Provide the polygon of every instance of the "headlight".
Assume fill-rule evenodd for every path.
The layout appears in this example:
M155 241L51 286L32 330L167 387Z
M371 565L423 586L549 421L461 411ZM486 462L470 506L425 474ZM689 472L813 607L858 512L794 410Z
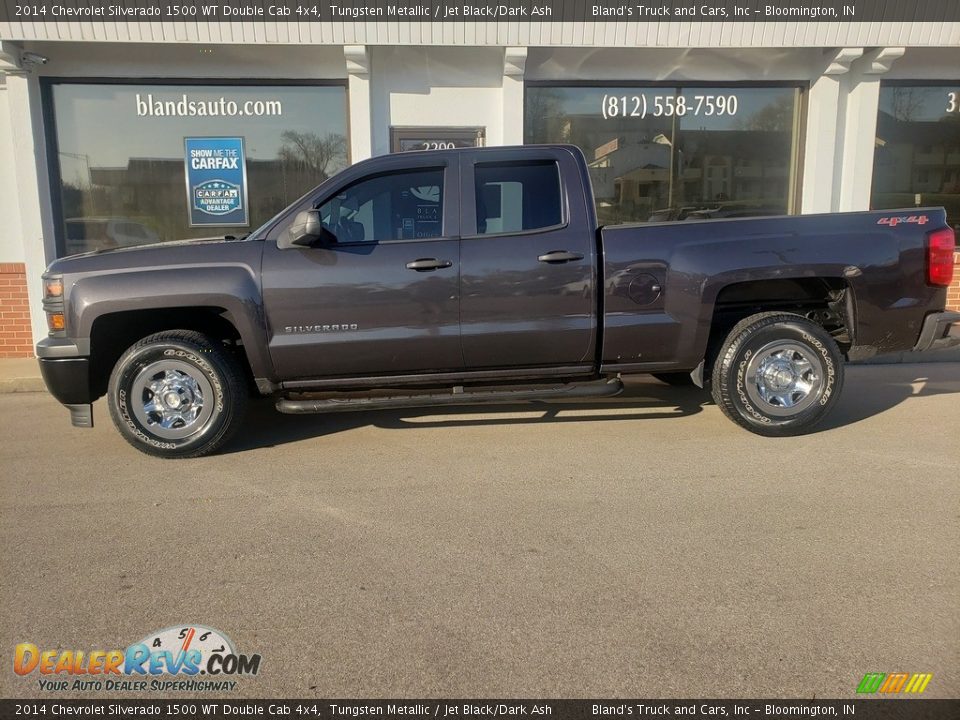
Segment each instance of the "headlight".
M64 292L63 278L59 276L43 277L43 307L46 315L49 332L53 334L61 334L65 331Z
M44 298L62 298L63 294L63 279L58 277L59 278L46 278L44 282Z

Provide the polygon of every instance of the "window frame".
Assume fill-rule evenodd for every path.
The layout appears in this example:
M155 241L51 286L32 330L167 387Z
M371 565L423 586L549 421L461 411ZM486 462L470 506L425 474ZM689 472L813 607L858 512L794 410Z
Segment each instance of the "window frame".
M356 179L346 185L342 185L316 203L314 209L320 211L322 207L331 202L336 196L346 192L364 183L386 177L409 174L432 172L441 172L440 188L441 192L440 208L441 212L441 226L439 235L427 238L390 238L382 240L368 240L343 242L338 239L336 245L345 247L358 246L365 246L417 241L423 242L446 239L444 232L445 226L445 212L447 205L447 167L442 165L418 167L403 169L395 169L372 173Z
M570 184L564 179L565 175L579 177L579 168L572 154L566 148L545 146L537 153L527 151L518 159L516 151L509 148L495 150L487 149L482 152L461 150L461 187L460 204L462 239L471 240L490 238L515 237L539 235L564 230L576 221L586 226L596 226L591 222L593 208L585 209L582 217L570 194ZM514 232L486 233L481 234L477 230L475 169L477 165L487 166L516 164L520 165L544 163L554 163L557 169L560 193L561 222L552 226Z
M498 162L485 161L475 162L471 164L472 172L474 209L473 214L473 226L474 234L480 237L495 237L532 235L559 230L568 226L567 212L564 189L559 163L553 160L525 159ZM503 231L495 233L480 233L478 229L476 199L477 188L476 181L476 175L478 168L496 167L512 167L552 166L556 173L557 187L560 216L560 222L552 225L513 231Z
M455 154L460 150L400 153L375 157L350 166L309 191L286 209L258 234L257 238L276 243L299 212L317 209L342 191L366 179L397 172L439 169L443 171L443 185L442 196L446 199L441 210L442 225L440 237L422 239L418 238L338 243L334 247L369 247L381 244L421 243L460 239L460 222L456 202L449 202L449 197L458 196L460 191L460 168Z
M258 78L254 83L248 78L219 78L215 77L195 78L146 77L40 76L39 81L41 112L44 129L44 145L46 152L46 167L53 225L53 234L56 258L66 257L66 236L64 224L66 220L63 213L62 178L60 171L57 123L53 96L56 85L119 85L130 86L153 85L180 87L215 86L255 88L284 87L340 87L344 89L346 114L344 118L347 164L351 165L351 128L349 112L349 88L347 79Z
M751 81L740 81L660 80L656 81L638 80L611 80L581 79L573 80L554 79L550 80L528 80L524 82L523 97L523 122L524 144L529 123L528 110L528 94L531 89L548 88L596 89L611 88L649 89L662 88L678 89L682 93L696 88L725 89L792 89L796 91L795 123L789 160L792 171L789 178L789 190L786 198L788 215L802 215L805 149L806 145L809 90L811 84L809 80Z

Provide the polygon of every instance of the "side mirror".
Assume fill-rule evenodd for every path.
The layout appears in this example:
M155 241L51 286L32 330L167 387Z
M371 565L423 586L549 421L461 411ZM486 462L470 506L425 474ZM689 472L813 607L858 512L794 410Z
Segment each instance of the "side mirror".
M299 212L288 229L284 245L291 246L309 247L319 244L333 244L337 242L337 237L323 225L318 210L308 210Z

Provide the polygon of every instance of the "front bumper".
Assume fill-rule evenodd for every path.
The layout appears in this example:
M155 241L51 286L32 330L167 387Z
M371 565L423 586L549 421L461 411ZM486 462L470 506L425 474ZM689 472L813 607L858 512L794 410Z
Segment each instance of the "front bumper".
M51 337L43 340L37 345L36 350L42 377L50 393L70 410L72 425L82 427L92 427L92 405L93 399L90 381L90 364L89 357L80 355L80 348L74 343L65 339Z
M945 311L928 315L924 321L918 341L912 351L940 350L960 345L960 312Z

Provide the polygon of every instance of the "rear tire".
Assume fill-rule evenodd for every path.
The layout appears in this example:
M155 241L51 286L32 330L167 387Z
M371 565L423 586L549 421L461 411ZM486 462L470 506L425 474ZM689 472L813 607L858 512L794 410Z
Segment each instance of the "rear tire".
M791 436L808 432L830 411L837 401L843 384L843 358L835 341L821 326L798 315L780 312L768 312L750 316L736 325L724 341L714 366L712 378L712 397L725 415L739 425L755 433L766 436Z
M209 454L221 447L239 427L246 409L247 391L243 372L237 359L217 341L195 331L173 330L154 334L142 339L126 351L116 364L109 380L108 403L113 421L122 436L133 446L146 454L166 458L191 458Z

